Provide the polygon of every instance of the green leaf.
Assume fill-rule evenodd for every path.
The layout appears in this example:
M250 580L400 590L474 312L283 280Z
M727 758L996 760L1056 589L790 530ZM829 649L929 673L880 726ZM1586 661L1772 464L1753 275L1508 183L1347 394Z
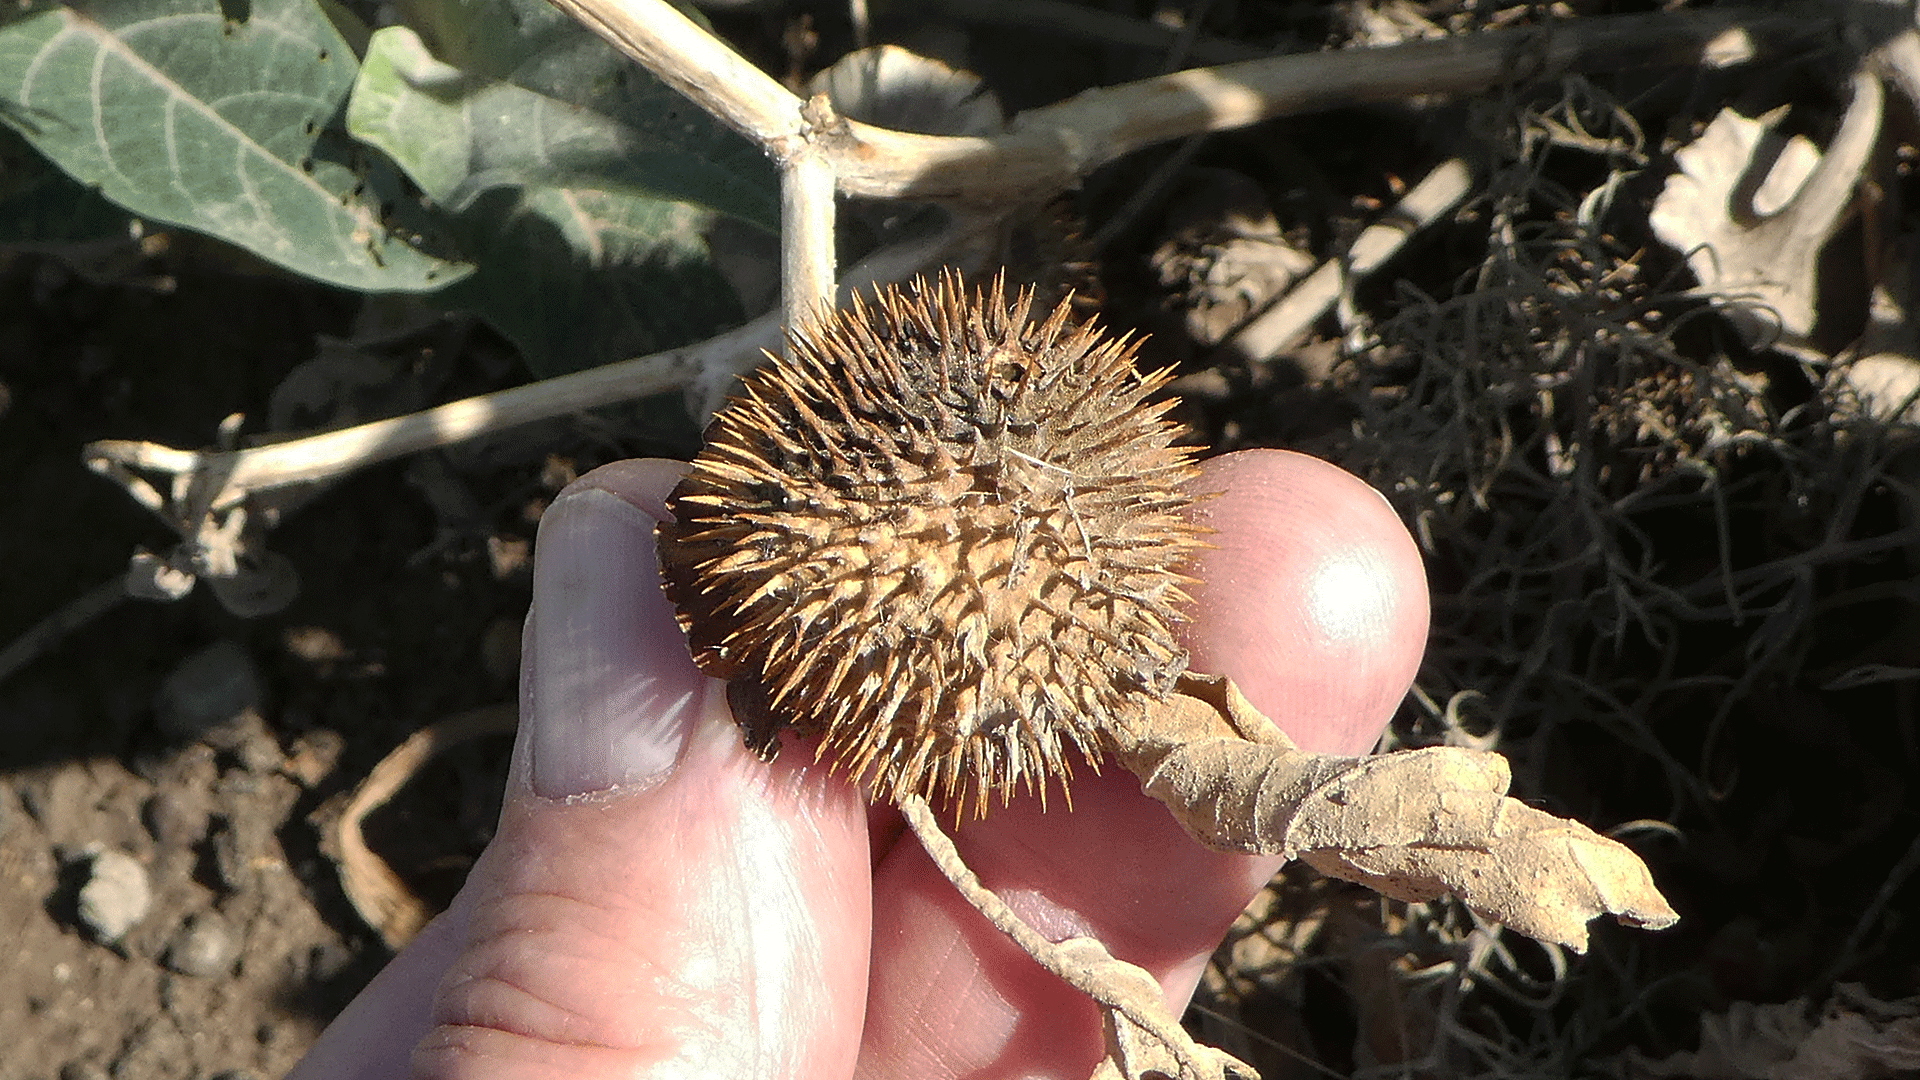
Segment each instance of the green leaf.
M542 0L398 0L405 24L375 32L346 115L350 132L391 156L435 203L460 210L451 228L480 270L437 299L479 315L514 342L534 372L544 376L673 348L737 324L743 317L736 294L712 265L705 235L717 211L774 232L777 228L777 181L771 165L753 145L702 112Z
M543 377L672 348L737 325L744 317L733 289L711 264L704 232L710 215L691 206L618 193L576 189L499 190L482 195L461 219L480 270L435 299L477 313L517 345L532 371Z
M46 161L11 130L0 126L0 244L34 245L63 243L129 236L129 216L100 196L98 192L81 185Z
M627 64L583 30L549 29L536 36L511 30L524 49L515 57L495 38L463 46L484 68L468 71L436 58L412 29L397 25L376 31L347 111L347 126L352 135L387 152L434 201L464 210L480 193L503 186L574 188L641 195L704 206L774 232L778 226L777 186L771 166L752 146L648 74Z
M396 234L381 208L401 198L395 176L352 146L334 126L359 67L348 44L314 0L104 0L90 5L37 8L0 25L0 119L71 176L140 217L209 233L305 276L352 289L417 292L439 288L469 273L469 268L425 250L423 238Z

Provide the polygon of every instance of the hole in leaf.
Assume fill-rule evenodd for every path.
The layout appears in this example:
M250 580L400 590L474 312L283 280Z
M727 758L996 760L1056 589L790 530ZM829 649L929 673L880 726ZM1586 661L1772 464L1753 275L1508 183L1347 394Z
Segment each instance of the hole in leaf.
M244 24L250 19L252 10L252 0L219 0L219 6L223 20L228 24L225 28L226 32L230 34L234 24Z

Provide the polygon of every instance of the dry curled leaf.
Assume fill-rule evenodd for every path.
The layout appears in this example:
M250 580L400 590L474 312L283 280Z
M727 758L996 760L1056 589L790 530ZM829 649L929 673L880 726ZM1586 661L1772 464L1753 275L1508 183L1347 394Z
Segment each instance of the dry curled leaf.
M1785 140L1773 132L1785 111L1752 119L1723 108L1696 140L1675 153L1678 169L1668 180L1649 213L1649 223L1661 241L1685 255L1702 293L1738 302L1725 312L1750 344L1804 344L1816 323L1816 275L1819 255L1853 209L1855 190L1880 131L1883 97L1880 79L1864 70L1853 79L1853 97L1839 129L1824 154L1801 135Z
M957 70L940 61L892 44L883 44L851 52L810 80L809 94L827 93L838 115L896 130L938 135L993 135L1005 128L1004 114L998 99L976 74Z
M436 913L366 841L362 824L438 756L472 739L514 732L517 713L513 705L494 705L447 717L422 728L381 760L343 801L335 800L317 810L311 820L322 829L322 852L336 864L345 896L363 920L379 934L384 944L395 953L409 943Z
M1197 839L1216 849L1301 858L1325 874L1357 882L1400 900L1427 900L1451 892L1476 910L1537 939L1585 951L1588 921L1606 913L1629 925L1660 929L1678 918L1656 888L1643 862L1628 847L1506 796L1511 776L1503 757L1457 747L1438 747L1374 757L1352 758L1301 751L1224 678L1188 675L1168 702L1136 725L1116 730L1108 747Z

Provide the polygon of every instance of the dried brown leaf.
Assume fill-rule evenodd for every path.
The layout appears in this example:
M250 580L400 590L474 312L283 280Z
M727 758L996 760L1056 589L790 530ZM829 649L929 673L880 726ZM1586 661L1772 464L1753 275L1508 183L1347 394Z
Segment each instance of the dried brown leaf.
M1835 136L1824 154L1803 137L1782 138L1774 132L1785 111L1754 119L1723 109L1695 141L1675 152L1676 169L1655 201L1647 221L1661 240L1685 256L1702 293L1747 302L1729 307L1725 312L1751 344L1803 344L1817 319L1817 270L1820 253L1852 212L1857 185L1879 135L1883 97L1880 80L1864 68L1853 77L1853 99Z
M1678 920L1633 851L1580 825L1507 798L1510 774L1504 759L1491 753L1444 746L1362 759L1311 753L1296 748L1274 724L1251 706L1229 680L1189 675L1161 709L1111 737L1109 748L1197 839L1216 849L1301 858L1324 873L1366 885L1399 900L1426 900L1450 891L1476 910L1537 939L1585 950L1588 921L1605 913L1631 925L1660 929Z

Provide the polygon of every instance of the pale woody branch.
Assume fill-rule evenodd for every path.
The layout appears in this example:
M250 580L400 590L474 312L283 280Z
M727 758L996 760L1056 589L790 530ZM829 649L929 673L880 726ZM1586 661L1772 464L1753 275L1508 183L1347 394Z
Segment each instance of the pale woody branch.
M926 136L888 130L834 117L821 100L810 106L661 0L555 0L565 9L676 89L753 139L783 165L783 312L790 321L826 300L833 277L832 194L941 200L981 214L957 221L939 245L913 245L911 253L931 259L964 227L980 228L1021 201L1043 199L1071 185L1088 171L1140 147L1200 132L1230 129L1273 117L1362 101L1481 90L1498 84L1574 70L1689 63L1729 66L1771 51L1833 38L1840 22L1833 8L1741 18L1739 12L1688 12L1574 20L1544 28L1501 31L1358 50L1278 56L1097 89L1020 116L996 138ZM579 410L691 385L709 407L732 376L779 337L775 321L767 318L698 345L350 429L233 453L193 453L144 443L104 442L86 449L94 467L127 483L132 468L172 475L175 498L156 510L187 537L199 528L184 516L239 503L252 491L339 476L371 463ZM921 268L919 263L870 275L875 280L895 280ZM881 254L901 264L905 251Z
M799 98L662 0L552 0L556 7L573 16L680 93L757 144L779 163L781 180L782 268L782 306L788 325L793 327L833 297L835 163L826 156L820 137L834 120L823 99L806 109Z
M1490 87L1585 70L1686 65L1727 66L1751 61L1760 53L1831 39L1837 26L1832 8L1752 16L1730 10L1584 19L1368 48L1281 55L1171 74L1085 93L1017 116L1006 134L994 138L921 135L847 121L825 134L807 134L823 143L842 195L986 203L1042 197L1064 189L1095 168L1142 148L1203 131L1229 130L1277 117L1366 102L1483 91ZM780 157L779 139L801 135L797 98L757 70L728 86L743 61L660 0L554 0L641 64Z
M798 97L668 4L651 0L612 3L605 0L550 0L556 7L575 18L704 110L777 155L782 141L800 137L803 125Z
M187 535L190 522L173 520L176 513L225 512L255 493L334 478L365 466L541 420L661 392L692 388L701 412L710 412L735 376L757 365L760 356L780 343L781 318L773 312L719 336L689 346L453 402L420 412L236 451L185 451L148 442L107 440L89 444L84 453L89 467L122 483L142 503ZM960 222L931 236L885 249L861 263L848 276L846 289L901 280L942 257L971 227ZM174 486L173 505L133 473L143 471L193 479Z
M110 463L165 473L214 472L221 486L205 499L206 509L218 512L240 502L249 492L326 479L345 471L533 421L587 409L607 401L669 391L686 386L703 370L778 344L778 323L770 316L696 345L588 370L451 403L420 412L302 438L230 452L191 452L140 442L105 440L87 446L86 461L99 472Z

